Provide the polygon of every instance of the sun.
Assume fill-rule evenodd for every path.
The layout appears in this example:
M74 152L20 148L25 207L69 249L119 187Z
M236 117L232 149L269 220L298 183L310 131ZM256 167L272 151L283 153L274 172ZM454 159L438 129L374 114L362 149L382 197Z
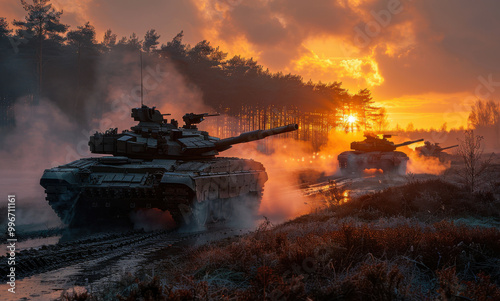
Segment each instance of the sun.
M348 123L355 123L356 121L356 117L351 115L347 118Z

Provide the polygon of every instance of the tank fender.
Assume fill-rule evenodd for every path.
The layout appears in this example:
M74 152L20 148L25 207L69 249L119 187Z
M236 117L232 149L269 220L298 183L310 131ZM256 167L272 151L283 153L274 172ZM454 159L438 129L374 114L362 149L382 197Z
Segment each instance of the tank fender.
M60 184L73 185L78 183L78 178L77 180L76 174L78 173L78 169L70 168L72 169L66 168L58 168L54 169L49 169L45 170L43 175L39 183L44 187L50 184Z
M165 173L162 177L160 183L165 184L180 184L184 185L188 187L195 192L196 188L195 183L193 179L185 174L175 173Z

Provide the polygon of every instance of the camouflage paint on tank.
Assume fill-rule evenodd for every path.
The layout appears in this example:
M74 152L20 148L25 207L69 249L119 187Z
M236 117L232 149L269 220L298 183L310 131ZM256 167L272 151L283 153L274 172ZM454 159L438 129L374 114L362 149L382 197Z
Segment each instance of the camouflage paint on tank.
M255 210L258 206L264 185L268 178L264 167L261 163L248 159L216 157L221 151L229 149L232 145L262 139L268 136L294 131L298 128L296 124L265 130L247 132L235 137L224 139L209 136L208 132L198 130L197 125L210 114L186 114L183 118L185 125L180 128L176 120L167 121L161 113L154 108L144 107L132 109L132 117L140 123L118 134L118 129L111 129L103 133L96 133L90 137L89 145L92 153L113 155L99 158L85 158L57 167L45 171L39 183L45 188L48 202L63 221L71 226L79 226L98 221L112 221L116 219L127 219L132 211L145 208L157 208L163 210L168 210L178 224L189 223L204 224L207 218L216 221L228 218L235 203L245 202L249 210Z

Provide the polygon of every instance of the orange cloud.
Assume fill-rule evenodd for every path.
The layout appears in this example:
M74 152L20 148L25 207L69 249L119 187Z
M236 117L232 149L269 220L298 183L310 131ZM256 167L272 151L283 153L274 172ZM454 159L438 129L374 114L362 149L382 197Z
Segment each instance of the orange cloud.
M372 87L381 85L384 80L379 72L377 62L368 57L364 58L354 58L350 59L342 58L321 57L313 52L303 56L297 60L293 61L290 69L295 73L301 74L307 78L313 79L316 81L347 81L346 88L352 88L356 91L366 87Z

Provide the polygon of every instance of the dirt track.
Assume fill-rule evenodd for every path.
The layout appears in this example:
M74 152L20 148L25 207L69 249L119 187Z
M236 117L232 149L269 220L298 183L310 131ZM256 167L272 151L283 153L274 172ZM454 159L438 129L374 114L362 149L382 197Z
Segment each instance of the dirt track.
M188 232L174 231L154 231L150 232L136 231L105 233L98 233L74 238L75 234L70 232L66 233L60 238L58 243L51 245L44 245L39 248L22 250L16 254L16 293L15 297L6 294L7 290L6 279L2 280L0 287L2 299L6 297L10 300L17 300L21 298L25 300L45 300L58 298L62 290L91 285L96 288L112 281L116 281L126 272L134 273L148 266L150 257L158 257L154 254L160 252L164 256L170 253L177 253L186 246L202 244L215 240L237 235L248 231L248 229L229 229L223 226L214 226L205 230ZM0 271L4 278L7 273L7 259L4 255L0 260Z

